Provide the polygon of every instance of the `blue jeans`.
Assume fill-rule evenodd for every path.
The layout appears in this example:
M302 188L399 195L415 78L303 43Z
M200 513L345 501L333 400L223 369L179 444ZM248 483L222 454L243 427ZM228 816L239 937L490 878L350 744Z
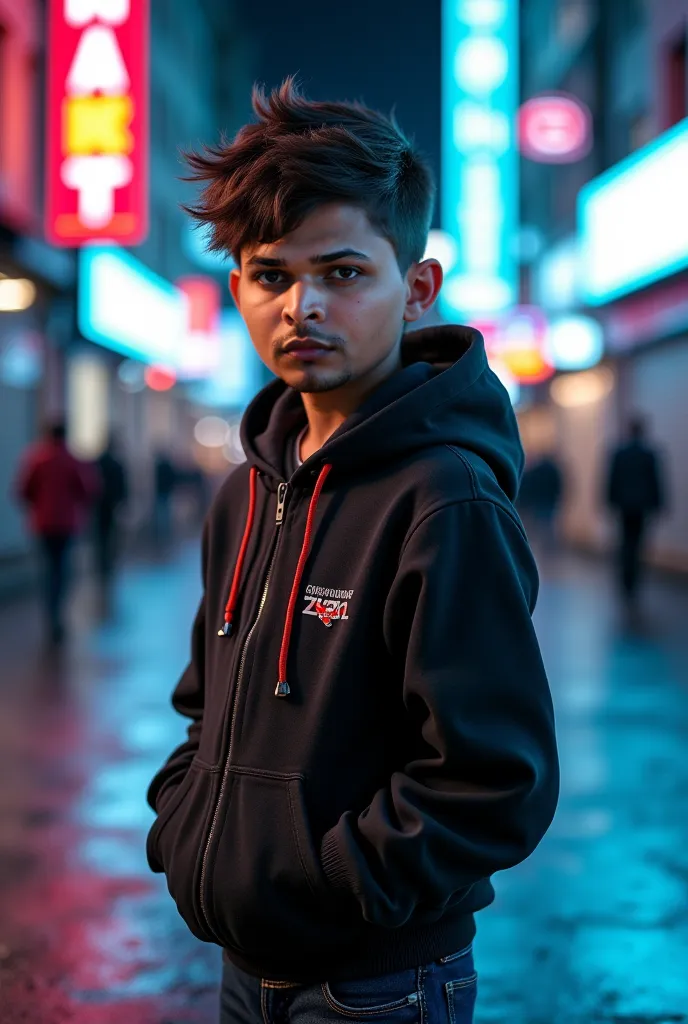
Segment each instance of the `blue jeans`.
M324 1024L328 1022L380 1022L384 1024L471 1024L478 986L471 946L422 967L366 979L302 985L251 977L224 959L221 998L221 1024Z

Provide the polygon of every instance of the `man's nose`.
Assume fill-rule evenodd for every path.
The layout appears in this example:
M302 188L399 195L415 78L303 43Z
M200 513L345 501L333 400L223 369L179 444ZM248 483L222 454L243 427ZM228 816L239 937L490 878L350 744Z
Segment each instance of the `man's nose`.
M293 284L286 294L282 317L284 321L291 325L307 321L317 323L324 322L326 314L324 297L321 290L312 283L299 281Z

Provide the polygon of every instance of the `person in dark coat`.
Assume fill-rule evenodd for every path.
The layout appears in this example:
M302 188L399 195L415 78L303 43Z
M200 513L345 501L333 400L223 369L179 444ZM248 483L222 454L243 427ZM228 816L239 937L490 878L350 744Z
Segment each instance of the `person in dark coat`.
M523 509L529 528L544 554L552 553L556 545L556 520L564 489L563 473L553 454L545 454L525 470L522 480L519 499L519 508Z
M611 458L607 482L607 501L610 508L616 513L619 533L618 556L619 585L626 601L632 603L637 595L641 579L644 548L650 519L664 508L665 499L661 468L658 453L646 442L646 426L643 418L637 417L630 422L627 441L616 449Z
M155 459L154 478L155 482L154 529L154 537L157 543L164 545L171 539L172 527L171 502L173 494L178 483L178 475L175 467L167 454L161 451L157 455Z
M125 505L128 498L128 482L125 467L118 457L116 443L112 440L97 462L101 483L101 488L95 511L95 534L98 571L102 579L111 575L116 555L117 543L117 512Z
M64 636L63 612L68 581L68 568L69 554L74 538L85 525L88 509L98 492L97 474L90 467L79 461L69 451L66 444L66 429L64 423L58 422L47 426L43 440L30 448L23 458L15 485L15 492L18 498L29 510L30 528L38 539L43 557L45 570L44 596L51 641L60 643Z

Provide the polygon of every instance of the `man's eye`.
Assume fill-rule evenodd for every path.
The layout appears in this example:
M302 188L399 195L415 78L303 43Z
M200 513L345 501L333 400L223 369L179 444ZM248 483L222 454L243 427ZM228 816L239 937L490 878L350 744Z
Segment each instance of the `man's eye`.
M335 280L346 281L353 280L355 277L360 276L361 272L358 268L350 266L344 266L340 267L335 267L331 272L330 276L337 274L342 275L334 278Z
M277 270L266 270L255 275L255 280L261 283L271 285L281 283L282 272Z

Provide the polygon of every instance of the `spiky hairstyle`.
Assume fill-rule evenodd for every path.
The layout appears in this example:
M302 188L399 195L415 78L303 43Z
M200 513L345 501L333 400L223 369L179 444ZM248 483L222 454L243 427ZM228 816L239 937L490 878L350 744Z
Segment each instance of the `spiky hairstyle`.
M304 97L291 76L268 96L261 87L253 87L253 105L258 121L244 126L232 141L223 138L219 145L185 155L193 172L187 180L205 183L195 205L183 207L198 221L210 225L210 250L229 253L238 264L244 246L276 241L297 228L316 207L332 202L348 203L363 209L376 230L393 245L401 271L423 258L433 211L435 184L430 168L405 137L394 118L353 102L313 102Z

